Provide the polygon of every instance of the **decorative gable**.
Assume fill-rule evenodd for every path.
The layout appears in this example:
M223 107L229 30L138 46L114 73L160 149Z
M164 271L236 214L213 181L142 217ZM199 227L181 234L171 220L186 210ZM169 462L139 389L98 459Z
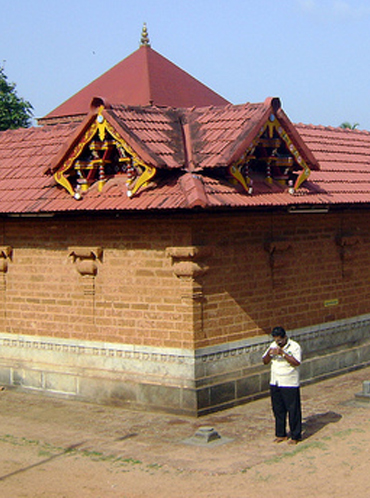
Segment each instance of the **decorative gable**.
M80 200L91 187L97 186L98 190L102 191L107 180L115 176L126 175L127 197L132 196L153 178L156 172L156 168L145 163L127 142L120 135L107 120L103 113L104 106L101 106L96 116L84 130L76 144L71 146L63 158L57 165L57 170L54 176L56 182L65 188L76 200Z
M280 107L279 99L267 99L264 103L212 108L173 109L152 107L105 106L101 98L94 98L91 104L91 112L55 159L51 168L57 183L67 190L74 199L79 200L86 195L89 199L88 206L119 205L129 208L123 199L135 197L136 193L147 187L156 187L148 196L141 196L141 206L147 206L155 198L159 205L164 205L159 196L163 195L166 203L169 199L171 206L178 206L179 200L188 206L208 207L220 202L221 185L226 185L231 189L227 195L237 195L232 203L245 203L247 196L234 186L240 184L249 195L271 195L271 202L277 193L295 193L310 174L312 169L319 169L318 163ZM218 193L216 197L211 196L216 187ZM109 181L109 188L104 188ZM113 201L113 197L121 199Z
M253 194L253 184L254 180L263 180L268 184L276 182L283 187L288 187L289 193L294 194L300 186L309 176L311 172L310 168L287 130L275 114L272 112L265 124L261 127L259 132L251 142L240 158L229 166L229 173L249 194Z

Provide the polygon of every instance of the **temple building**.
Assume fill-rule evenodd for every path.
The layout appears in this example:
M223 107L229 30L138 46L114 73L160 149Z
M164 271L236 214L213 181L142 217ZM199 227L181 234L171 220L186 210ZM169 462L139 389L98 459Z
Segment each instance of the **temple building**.
M138 409L151 409L197 416L246 402L267 392L269 372L260 360L273 326L282 325L304 348L303 381L309 382L370 364L370 132L292 123L277 97L267 97L264 102L233 105L151 48L145 25L139 49L38 121L38 127L0 132L0 382L5 385Z

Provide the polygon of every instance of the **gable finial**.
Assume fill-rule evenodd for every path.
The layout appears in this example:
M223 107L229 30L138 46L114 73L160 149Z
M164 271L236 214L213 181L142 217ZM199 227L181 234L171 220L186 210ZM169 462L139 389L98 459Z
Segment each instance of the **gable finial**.
M141 37L141 46L149 46L150 48L150 42L148 34L147 26L145 22L144 21L143 25Z

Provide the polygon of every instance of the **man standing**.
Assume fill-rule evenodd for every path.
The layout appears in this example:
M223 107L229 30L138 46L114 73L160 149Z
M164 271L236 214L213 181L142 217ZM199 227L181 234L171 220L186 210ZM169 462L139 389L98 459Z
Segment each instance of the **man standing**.
M275 442L279 443L283 441L287 440L286 423L287 413L289 418L290 435L289 444L295 444L301 439L302 423L300 391L299 367L301 363L301 348L298 343L288 338L283 327L275 327L271 334L274 340L267 350L264 354L262 359L264 364L271 364L270 390L271 396L272 408L275 419Z

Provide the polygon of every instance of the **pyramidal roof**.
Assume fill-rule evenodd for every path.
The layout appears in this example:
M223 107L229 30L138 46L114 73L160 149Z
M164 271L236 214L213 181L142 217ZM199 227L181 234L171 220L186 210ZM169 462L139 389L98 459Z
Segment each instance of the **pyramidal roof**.
M41 119L40 123L68 118L74 119L78 116L86 115L89 111L91 100L95 97L100 97L111 104L120 104L138 106L144 106L153 105L179 108L186 107L199 107L213 105L217 106L229 104L228 101L167 59L151 48L145 25L144 26L141 41L141 46L136 51L113 67Z

